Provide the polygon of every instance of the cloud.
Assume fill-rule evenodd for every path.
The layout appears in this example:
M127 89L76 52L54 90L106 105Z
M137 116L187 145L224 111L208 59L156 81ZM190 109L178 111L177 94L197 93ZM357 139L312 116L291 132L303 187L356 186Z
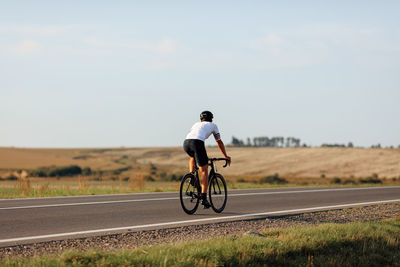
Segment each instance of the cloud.
M265 38L264 40L267 45L276 46L282 43L282 39L276 35L274 34L268 34Z
M154 59L149 61L144 65L147 70L150 70L157 71L172 68L174 67L174 64L168 60L162 59Z
M268 33L267 35L260 38L255 39L245 42L247 47L254 50L263 50L273 48L278 48L283 46L287 44L287 40L283 37L275 33Z
M177 41L168 38L157 41L142 41L134 42L131 46L132 49L141 50L139 51L145 52L163 55L168 55L173 54L182 48Z
M375 27L358 27L353 25L337 24L316 24L314 25L306 25L290 28L275 29L258 38L245 42L245 46L253 53L263 60L265 66L272 67L290 67L295 66L297 67L324 64L341 64L345 62L349 64L363 65L366 63L372 66L375 64L388 65L393 64L400 56L398 47L400 47L399 39L392 36L400 36L398 33Z
M176 51L177 45L178 44L174 41L170 39L164 39L166 40L162 40L156 47L156 51L157 49L159 53L166 54L170 54Z
M35 42L37 41L29 40L24 40L22 42L12 46L10 46L10 51L15 54L23 56L29 54L31 54L39 50L39 43Z
M85 38L81 41L87 46L82 48L93 53L98 57L109 56L114 58L118 55L135 60L126 60L129 62L129 66L135 68L137 67L143 69L155 71L174 68L180 65L176 62L181 62L180 59L185 52L185 48L176 40L169 38L165 38L157 40L139 40L131 38L127 39L115 38L100 38L93 36Z
M29 25L9 24L0 24L0 33L15 34L25 35L46 36L61 34L72 31L75 29L81 29L83 28L79 25Z
M141 39L133 35L131 30L119 32L107 25L79 24L56 25L50 24L45 25L35 24L10 24L0 23L0 33L2 40L0 55L3 57L27 55L39 51L39 42L46 50L41 49L42 54L62 56L70 56L87 55L99 57L106 56L125 55L134 56L144 61L150 61L160 56L162 60L167 60L167 57L175 56L183 47L180 43L172 38L166 37L162 38L155 36L151 39ZM14 43L21 39L21 43ZM156 63L155 65L165 65Z
M86 38L82 42L92 47L99 49L119 49L134 50L140 52L145 52L150 53L161 54L166 55L175 53L178 49L182 48L177 41L170 39L164 39L157 41L149 41L127 40L118 40L104 39L92 37Z
M263 37L246 42L246 46L256 54L256 58L249 58L249 62L255 66L262 68L263 66L269 68L296 67L302 67L317 64L321 61L325 52L324 46L317 42L313 42L310 40L294 40L293 36L283 33L278 34L274 32L270 32Z
M120 42L116 42L111 40L102 39L93 37L89 37L82 40L82 44L83 43L94 48L103 49L109 49L114 48L118 49L123 48L129 48L129 44L124 43Z

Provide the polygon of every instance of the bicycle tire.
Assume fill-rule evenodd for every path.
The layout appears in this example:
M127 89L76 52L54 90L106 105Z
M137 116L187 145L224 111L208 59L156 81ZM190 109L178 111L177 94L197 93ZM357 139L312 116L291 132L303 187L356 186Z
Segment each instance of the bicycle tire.
M215 173L215 174L210 181L209 186L209 196L212 209L217 213L221 213L224 209L226 205L227 201L227 188L225 180L221 174Z
M181 205L185 213L189 214L190 215L196 212L197 208L198 208L200 199L199 197L200 191L198 183L195 177L192 173L187 173L182 179L180 187L180 199Z

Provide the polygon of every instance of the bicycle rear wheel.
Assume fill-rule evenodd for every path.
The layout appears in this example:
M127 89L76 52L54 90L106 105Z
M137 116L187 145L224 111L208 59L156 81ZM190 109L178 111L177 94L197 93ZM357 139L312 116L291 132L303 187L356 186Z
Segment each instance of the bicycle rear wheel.
M199 199L200 193L200 191L195 176L191 173L187 173L182 179L180 187L180 199L181 205L186 214L192 214L197 210L199 203L200 197Z
M218 213L221 213L224 209L226 205L227 199L227 189L225 181L222 175L216 173L212 178L210 181L209 188L209 192L210 202L213 210Z

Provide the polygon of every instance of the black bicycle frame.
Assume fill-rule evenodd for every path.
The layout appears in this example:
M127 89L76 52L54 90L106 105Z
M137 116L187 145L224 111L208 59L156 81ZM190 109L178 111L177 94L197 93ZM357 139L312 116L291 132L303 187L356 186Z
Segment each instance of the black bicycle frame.
M209 165L211 169L210 170L208 177L208 182L210 182L210 179L214 176L216 172L215 171L214 163L215 161L224 160L226 161L226 164L222 167L226 167L228 162L227 161L225 158L213 158L209 159ZM198 173L198 169L199 169L196 164L195 169L195 171L196 177L200 185L200 181Z
M214 165L212 160L211 162L211 167L208 177L208 182L210 182L210 180L215 174L215 170Z

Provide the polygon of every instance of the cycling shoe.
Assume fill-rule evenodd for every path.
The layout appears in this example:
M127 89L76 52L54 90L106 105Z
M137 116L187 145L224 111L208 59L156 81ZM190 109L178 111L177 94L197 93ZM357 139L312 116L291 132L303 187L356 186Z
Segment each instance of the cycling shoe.
M203 199L201 204L204 206L204 209L207 209L211 207L211 205L208 201L207 199Z

